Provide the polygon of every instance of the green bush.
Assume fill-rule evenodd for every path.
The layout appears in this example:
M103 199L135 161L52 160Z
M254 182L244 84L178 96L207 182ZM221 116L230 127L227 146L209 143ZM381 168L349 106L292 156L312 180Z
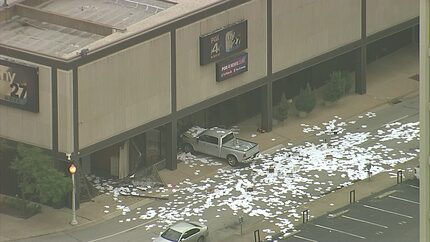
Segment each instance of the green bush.
M71 179L67 177L62 173L55 169L51 160L51 157L42 152L39 148L25 146L23 145L18 145L17 147L18 157L12 162L11 167L12 169L16 170L18 177L20 190L22 198L26 199L39 201L42 203L59 207L65 203L67 193L71 192Z
M328 82L324 85L323 90L323 99L326 101L334 102L340 99L345 93L345 82L343 78L342 72L338 71L331 73Z
M1 196L0 197L0 212L13 216L15 216L23 218L28 218L36 214L41 212L41 205L36 203L18 198L3 195Z
M305 89L301 89L299 95L294 98L294 102L295 106L298 111L302 111L307 113L311 112L314 108L316 104L316 100L315 95L312 91L310 87L309 83L308 83Z
M281 100L280 101L278 105L274 107L273 114L274 118L275 118L280 121L284 121L287 117L288 116L289 104L285 94L282 94Z

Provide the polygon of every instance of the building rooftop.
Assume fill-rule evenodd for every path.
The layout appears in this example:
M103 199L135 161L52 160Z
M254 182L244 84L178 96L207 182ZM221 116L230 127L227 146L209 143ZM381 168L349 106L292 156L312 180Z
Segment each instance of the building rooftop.
M54 56L58 56L75 51L93 42L102 38L104 36L58 25L44 22L19 16L15 16L10 19L0 24L0 43L10 46L31 51L50 55Z
M93 21L94 22L113 26L119 28L125 28L129 26L166 9L174 5L174 3L170 2L155 0L50 0L38 5L37 8L43 10L53 12L64 15L85 20Z
M17 0L9 0L7 7L0 7L0 44L16 48L51 56L63 58L66 56L72 56L88 45L104 38L116 32L126 32L128 27L163 11L177 3L165 0L25 0L21 1Z

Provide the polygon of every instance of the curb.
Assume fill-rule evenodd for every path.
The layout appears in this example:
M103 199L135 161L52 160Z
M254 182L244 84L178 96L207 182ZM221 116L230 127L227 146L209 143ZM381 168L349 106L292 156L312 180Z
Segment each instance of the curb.
M276 152L276 150L280 149L285 147L285 145L281 143L281 144L275 146L271 148L267 149L266 150L261 152L263 154L272 154Z

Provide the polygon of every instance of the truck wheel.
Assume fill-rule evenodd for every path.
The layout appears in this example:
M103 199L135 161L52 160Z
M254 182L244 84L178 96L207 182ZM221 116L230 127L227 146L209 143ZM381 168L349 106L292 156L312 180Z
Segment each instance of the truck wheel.
M189 144L185 144L184 147L184 152L187 153L192 153L190 154L194 153L194 151L193 147Z
M227 158L228 164L233 167L237 165L238 162L235 156L231 155L228 155Z

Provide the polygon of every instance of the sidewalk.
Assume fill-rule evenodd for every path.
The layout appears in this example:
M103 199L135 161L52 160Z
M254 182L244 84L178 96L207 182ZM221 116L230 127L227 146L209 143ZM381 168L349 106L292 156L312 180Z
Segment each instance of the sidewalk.
M318 103L316 108L307 118L303 119L290 115L285 123L274 125L272 132L260 134L257 130L260 117L256 116L239 124L240 132L240 137L259 143L261 150L274 151L280 147L286 146L290 143L297 144L302 142L311 136L302 132L301 122L313 125L318 125L331 119L336 115L346 119L370 110L375 110L389 104L391 99L417 95L419 82L409 78L419 73L418 56L418 51L416 47L409 46L368 65L367 80L367 94L363 95L352 94L343 98L335 105L328 107ZM111 195L100 195L91 202L82 203L77 213L78 225L74 226L70 225L71 215L71 210L66 208L58 209L43 206L41 213L28 219L21 219L2 214L0 214L0 241L14 240L58 232L82 226L90 226L121 214L120 210L106 214L103 210L105 205L115 207L117 203L113 200ZM360 181L349 187L333 192L318 200L308 204L306 208L311 210L311 215L316 217L346 205L349 201L349 191L353 189L357 190L357 200L392 185L394 181L386 172L373 177L370 182L373 186L369 186L369 181ZM178 164L178 169L174 171L164 170L160 171L160 175L167 184L176 184L188 178L195 181L203 179L215 173L221 166L202 166L190 167L183 162ZM240 237L240 233L229 241L253 241L252 232L256 229L264 227L269 229L270 225L260 223L256 225L247 225L244 230L251 234ZM123 197L123 204L133 209L152 202L154 200L131 197ZM413 166L415 161L411 161L402 165ZM335 206L329 206L329 201L336 201ZM260 231L262 240L264 235ZM201 171L196 173L196 169Z

